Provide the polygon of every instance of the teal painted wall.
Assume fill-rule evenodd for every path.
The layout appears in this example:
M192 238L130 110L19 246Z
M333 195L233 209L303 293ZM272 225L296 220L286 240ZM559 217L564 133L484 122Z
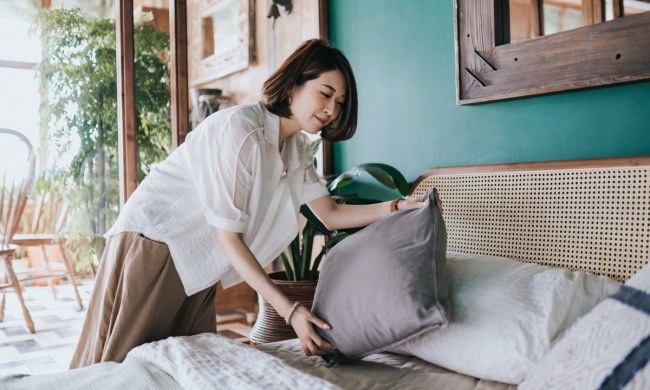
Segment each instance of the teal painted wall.
M455 100L455 74L453 8L453 0L330 0L330 31L333 44L345 52L354 69L359 91L359 125L355 138L334 145L334 170L340 172L354 165L366 162L382 162L390 164L401 170L409 181L414 181L423 170L435 166L443 166L650 155L650 81L467 106L457 106Z

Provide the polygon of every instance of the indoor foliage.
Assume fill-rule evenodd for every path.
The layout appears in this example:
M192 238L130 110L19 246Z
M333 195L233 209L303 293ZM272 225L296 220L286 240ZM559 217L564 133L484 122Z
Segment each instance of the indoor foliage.
M317 279L318 269L322 260L328 249L359 229L351 229L339 231L329 231L312 212L307 205L302 205L300 212L306 219L302 230L290 244L286 251L281 254L287 280L299 281ZM384 187L398 191L401 196L406 196L409 189L409 184L401 173L395 168L389 165L380 163L364 163L356 166L337 176L326 185L330 193L337 203L358 204L368 204L377 203L383 201L372 198L360 196L355 193L342 193L341 189L350 184L363 173L368 174ZM327 241L319 251L316 257L312 259L315 237L321 235L328 237ZM320 145L320 139L313 142L311 146L314 156ZM313 163L316 165L316 158Z
M92 17L76 8L47 10L40 11L35 22L43 47L43 59L38 68L43 97L41 106L48 142L56 160L49 162L48 182L65 191L65 197L72 202L65 233L79 266L88 265L93 255L103 250L102 236L115 220L119 210L119 190L118 169L116 35L115 20ZM169 35L163 32L156 31L150 23L152 15L144 14L134 25L136 114L138 153L138 179L142 180L156 163L162 161L171 151L170 95L169 82ZM69 162L58 156L73 156Z

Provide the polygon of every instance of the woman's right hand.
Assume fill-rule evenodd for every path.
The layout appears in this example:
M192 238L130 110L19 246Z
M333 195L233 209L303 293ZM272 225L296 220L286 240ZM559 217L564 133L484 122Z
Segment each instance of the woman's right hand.
M318 355L322 355L328 350L334 349L334 346L325 340L315 331L314 326L316 326L322 329L330 329L330 326L325 322L314 315L305 307L300 304L291 318L291 325L296 333L301 343L302 348L306 356Z

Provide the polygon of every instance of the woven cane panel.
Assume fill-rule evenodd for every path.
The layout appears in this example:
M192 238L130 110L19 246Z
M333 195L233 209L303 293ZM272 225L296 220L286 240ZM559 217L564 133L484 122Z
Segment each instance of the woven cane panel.
M444 204L444 216L448 233L448 249L461 252L509 257L524 261L607 275L621 281L626 280L650 260L650 167L642 167L470 174L431 176L422 181L412 194L421 197L429 187L437 187Z

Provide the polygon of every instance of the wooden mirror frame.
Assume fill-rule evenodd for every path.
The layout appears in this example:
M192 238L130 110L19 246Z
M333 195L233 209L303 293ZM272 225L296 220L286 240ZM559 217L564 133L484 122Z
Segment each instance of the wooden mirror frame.
M197 86L247 68L252 63L256 61L255 39L255 0L230 0L237 7L237 19L235 23L238 28L237 32L239 44L235 47L223 53L210 55L204 58L205 52L214 49L214 45L211 28L206 28L206 23L216 9L225 5L225 0L209 0L200 3L201 8L197 11L201 15L200 38L201 42L200 51L200 59L192 68L192 86Z
M642 80L650 78L650 24L650 12L643 13L523 41L495 46L496 36L504 31L503 18L499 11L507 0L454 0L455 24L456 76L457 105L468 104L498 100Z

